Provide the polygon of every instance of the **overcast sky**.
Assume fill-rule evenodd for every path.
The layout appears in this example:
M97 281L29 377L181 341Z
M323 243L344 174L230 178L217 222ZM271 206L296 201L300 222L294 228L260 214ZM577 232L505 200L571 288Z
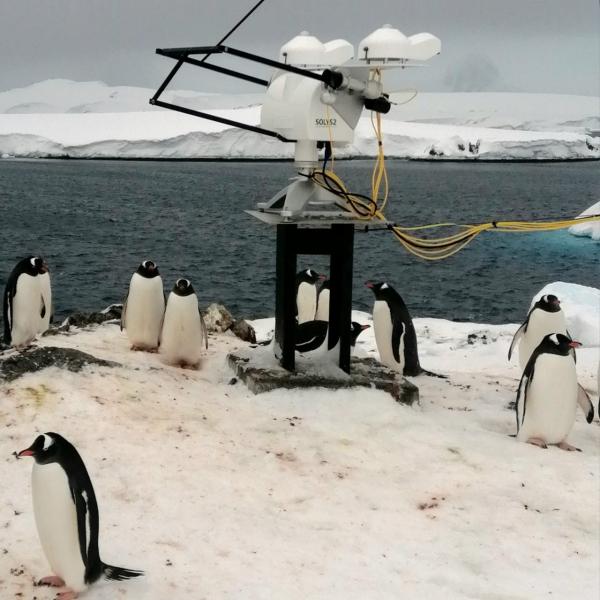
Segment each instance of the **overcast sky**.
M516 91L598 95L600 86L600 0L360 0L266 0L256 13L228 40L229 45L275 58L281 45L305 29L325 41L342 37L357 46L363 37L387 22L409 35L427 30L442 39L442 55L431 60L427 68L397 75L402 84L416 84L423 91ZM155 48L214 44L257 0L29 0L0 0L0 91L23 86L47 79L64 78L80 81L102 80L110 85L129 85L157 88L173 64L171 60L155 55ZM261 91L254 86L211 75L192 67L184 67L170 88L209 91Z

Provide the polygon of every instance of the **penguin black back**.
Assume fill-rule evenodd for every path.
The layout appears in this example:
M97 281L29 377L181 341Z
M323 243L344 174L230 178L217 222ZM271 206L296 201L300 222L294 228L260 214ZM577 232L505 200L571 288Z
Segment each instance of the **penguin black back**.
M17 293L17 285L19 277L24 274L33 277L40 275L48 271L43 258L40 257L28 256L17 263L10 274L6 283L4 292L3 305L4 343L10 344L12 340L12 335L11 331L13 320L13 315L14 299Z
M419 375L424 372L421 367L418 354L416 333L413 322L407 307L399 293L395 289L385 282L366 285L375 293L376 301L382 301L386 302L389 308L392 320L392 345L395 352L399 352L400 338L404 330L404 375L413 376ZM395 359L400 362L399 355Z

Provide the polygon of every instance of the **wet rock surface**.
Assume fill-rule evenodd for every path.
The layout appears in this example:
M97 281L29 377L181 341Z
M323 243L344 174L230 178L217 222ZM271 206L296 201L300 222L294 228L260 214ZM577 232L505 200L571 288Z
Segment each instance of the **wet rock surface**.
M105 367L119 367L118 363L99 359L89 354L73 349L54 347L45 347L41 348L34 348L22 353L7 357L0 361L0 381L9 382L29 373L34 373L49 367L56 367L74 372L80 372L83 368L91 365Z

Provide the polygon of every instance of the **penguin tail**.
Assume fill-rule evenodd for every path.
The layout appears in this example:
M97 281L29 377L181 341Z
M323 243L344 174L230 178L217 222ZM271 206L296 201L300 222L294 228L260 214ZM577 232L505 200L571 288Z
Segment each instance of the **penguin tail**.
M116 581L122 581L142 576L145 575L143 571L134 570L103 564L102 567L102 577L107 580Z
M434 377L442 379L446 379L449 377L446 375L444 375L428 371L424 369L421 369L421 373L420 374L432 377Z

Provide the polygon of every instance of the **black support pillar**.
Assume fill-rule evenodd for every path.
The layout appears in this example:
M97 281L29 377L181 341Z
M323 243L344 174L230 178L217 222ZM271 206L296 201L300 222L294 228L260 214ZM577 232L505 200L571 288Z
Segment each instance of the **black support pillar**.
M350 373L350 339L352 294L354 224L334 225L328 229L300 228L292 224L279 224L277 230L276 291L275 355L285 369L293 371L295 367L295 320L297 256L301 254L330 256L330 306L329 329L329 348L333 350L339 343L339 367Z

